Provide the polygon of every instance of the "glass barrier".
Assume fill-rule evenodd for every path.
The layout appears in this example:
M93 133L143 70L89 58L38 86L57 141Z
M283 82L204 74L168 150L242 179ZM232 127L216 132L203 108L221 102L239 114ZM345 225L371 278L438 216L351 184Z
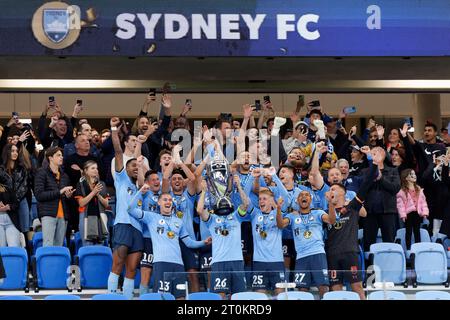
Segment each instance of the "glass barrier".
M200 286L200 292L218 293L222 299L241 300L318 300L322 299L327 300L415 300L417 291L435 291L443 293L442 297L447 297L450 301L450 290L447 282L439 279L440 272L429 270L429 274L433 274L437 276L434 283L417 283L417 274L408 274L403 270L382 270L377 266L371 266L366 270L331 270L323 269L319 270L267 271L229 271L232 267L224 265L219 271L195 272L191 273L185 272L163 272L163 277L157 278L158 270L155 274L153 292L171 293L175 298L187 298L192 297L193 281L198 282Z

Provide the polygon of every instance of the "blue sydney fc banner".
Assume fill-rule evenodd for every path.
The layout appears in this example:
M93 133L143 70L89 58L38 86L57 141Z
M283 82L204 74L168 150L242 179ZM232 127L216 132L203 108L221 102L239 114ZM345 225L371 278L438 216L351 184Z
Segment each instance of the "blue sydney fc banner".
M17 0L1 0L0 5L0 55L133 56L240 56L316 57L321 56L443 56L450 55L450 0L276 0L230 0L226 1L200 0L159 1L155 0L70 0L49 2L32 0L22 1L19 6Z

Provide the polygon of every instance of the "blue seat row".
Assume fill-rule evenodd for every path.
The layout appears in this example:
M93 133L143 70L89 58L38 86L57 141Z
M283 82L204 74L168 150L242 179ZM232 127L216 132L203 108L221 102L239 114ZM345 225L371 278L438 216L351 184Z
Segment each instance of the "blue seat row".
M33 275L35 279L37 288L54 289L62 289L67 288L68 271L72 261L70 254L69 249L65 247L41 247L36 250L36 255L32 257ZM106 288L108 276L112 266L112 255L110 247L98 246L87 246L80 248L78 255L75 258L75 263L79 266L81 287L86 288ZM0 289L9 290L16 289L24 289L27 284L28 258L25 248L15 247L1 247L0 251L6 272L8 276L0 287Z
M406 296L403 292L395 291L378 291L368 294L368 300L406 300ZM442 291L418 291L415 296L416 300L450 300L450 293ZM325 293L323 300L360 300L358 294L350 291L333 291ZM292 291L291 292L281 293L277 295L277 300L314 300L314 296L310 292ZM241 292L233 295L231 300L269 300L268 296L264 294L256 292ZM208 292L197 292L189 295L187 300L221 300L220 295ZM149 293L141 296L139 300L175 300L174 295L167 293L162 294L158 293ZM118 294L109 293L107 294L98 294L93 296L91 300L126 300L125 296ZM51 295L44 298L44 300L81 300L80 296L68 294L64 295ZM0 300L32 300L32 296L2 296Z
M447 267L447 254L441 244L429 242L413 243L411 249L411 257L410 255L412 274L411 278L414 288L419 284L444 284L447 288L449 284L449 276ZM377 243L370 246L370 264L375 267L375 280L378 282L392 282L395 284L403 284L407 286L406 256L403 248L400 244L392 243Z

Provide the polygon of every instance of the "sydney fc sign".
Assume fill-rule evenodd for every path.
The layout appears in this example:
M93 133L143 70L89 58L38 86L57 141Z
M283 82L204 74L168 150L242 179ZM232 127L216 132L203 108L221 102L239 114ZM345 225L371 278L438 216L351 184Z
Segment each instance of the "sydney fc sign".
M322 0L255 0L251 1L233 0L222 1L194 0L90 0L34 1L0 0L0 37L2 41L0 55L126 56L131 57L141 56L180 57L194 56L201 57L236 56L301 57L326 56L336 57L349 56L450 56L450 22L450 0L342 0L338 1ZM30 41L30 17L34 37L37 41Z

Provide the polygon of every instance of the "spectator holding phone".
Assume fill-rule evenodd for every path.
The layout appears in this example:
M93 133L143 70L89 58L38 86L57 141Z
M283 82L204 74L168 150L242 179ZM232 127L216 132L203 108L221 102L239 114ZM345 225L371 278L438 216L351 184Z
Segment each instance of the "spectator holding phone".
M67 144L71 143L74 139L73 132L73 127L70 120L64 115L61 107L54 101L49 101L43 111L39 119L38 126L39 138L44 148L45 149L56 146L62 148ZM47 128L46 120L49 112L53 112L51 115L51 119L50 123Z
M38 204L38 214L42 224L43 240L43 246L62 246L66 232L67 221L69 217L69 209L67 206L67 199L71 198L75 190L70 184L69 177L63 171L61 167L63 163L63 155L62 150L58 147L52 147L47 150L45 155L48 162L48 167L43 167L38 170L35 179L35 194Z
M106 239L107 233L107 218L105 211L109 204L109 197L104 182L100 181L99 172L97 164L95 161L90 160L84 163L82 177L76 186L75 197L79 206L79 228L83 246L90 245L101 244Z
M421 241L420 234L420 226L423 218L428 216L429 212L425 196L423 190L417 184L417 177L413 169L406 169L401 172L400 178L401 182L401 189L397 194L397 208L400 217L405 224L406 231L405 238L407 251L411 249L411 236L414 231L415 244Z

